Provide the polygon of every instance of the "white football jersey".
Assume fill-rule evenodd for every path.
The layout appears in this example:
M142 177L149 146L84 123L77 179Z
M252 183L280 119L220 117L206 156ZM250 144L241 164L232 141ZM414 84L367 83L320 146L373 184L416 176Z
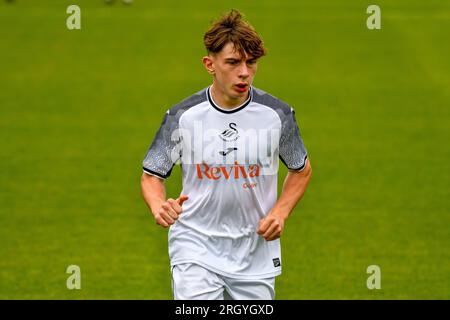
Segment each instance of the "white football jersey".
M226 277L252 279L273 277L281 274L281 263L280 240L268 241L256 233L260 220L268 214L277 201L278 158L282 160L289 170L302 170L306 164L307 152L302 141L292 108L278 99L251 86L248 100L240 106L230 110L220 108L212 98L208 87L177 104L168 111L143 161L143 172L165 179L169 176L175 163L180 163L182 169L183 193L190 198L183 204L183 212L169 231L169 254L172 266L183 263L195 263Z

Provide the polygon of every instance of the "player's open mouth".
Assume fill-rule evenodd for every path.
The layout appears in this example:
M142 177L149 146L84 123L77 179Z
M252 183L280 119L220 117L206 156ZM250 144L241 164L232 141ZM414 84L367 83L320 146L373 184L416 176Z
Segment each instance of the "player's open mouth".
M245 92L247 89L248 85L245 83L238 83L240 84L236 84L235 87L238 92Z

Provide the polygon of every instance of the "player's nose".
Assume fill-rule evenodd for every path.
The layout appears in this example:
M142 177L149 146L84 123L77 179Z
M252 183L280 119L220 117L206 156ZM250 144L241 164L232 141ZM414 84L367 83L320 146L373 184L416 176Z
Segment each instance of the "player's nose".
M247 78L249 75L249 70L246 64L247 63L243 63L243 65L242 63L239 69L239 77L242 78Z

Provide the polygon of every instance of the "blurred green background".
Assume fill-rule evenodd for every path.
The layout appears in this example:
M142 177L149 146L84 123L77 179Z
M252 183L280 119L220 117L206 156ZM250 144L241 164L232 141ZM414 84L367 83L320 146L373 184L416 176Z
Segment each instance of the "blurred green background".
M368 30L366 25L368 1L139 1L127 6L120 1L108 6L101 1L16 0L12 3L0 2L0 299L172 299L166 230L157 227L140 195L141 162L167 108L212 82L200 63L204 50L201 38L212 21L231 8L240 9L263 37L269 53L261 61L254 85L292 104L311 160L313 176L307 193L288 221L282 240L283 275L277 278L276 299L450 299L450 151L449 147L450 127L450 3L446 1L375 1L381 8L382 30ZM66 267L72 264L81 266L81 290L66 289ZM81 9L81 30L66 29L67 5L78 4ZM380 265L382 290L367 290L368 265ZM177 167L166 184L168 196L176 197L181 189L180 171ZM287 171L281 168L280 187Z

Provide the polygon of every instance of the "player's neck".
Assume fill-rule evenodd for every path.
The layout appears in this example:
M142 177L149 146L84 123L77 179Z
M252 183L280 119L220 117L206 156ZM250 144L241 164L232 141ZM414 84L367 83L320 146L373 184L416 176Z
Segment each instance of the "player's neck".
M217 88L214 83L213 84L210 91L212 98L217 105L221 108L226 109L233 109L241 105L248 99L249 93L241 98L238 98L234 99L231 97L227 95Z

